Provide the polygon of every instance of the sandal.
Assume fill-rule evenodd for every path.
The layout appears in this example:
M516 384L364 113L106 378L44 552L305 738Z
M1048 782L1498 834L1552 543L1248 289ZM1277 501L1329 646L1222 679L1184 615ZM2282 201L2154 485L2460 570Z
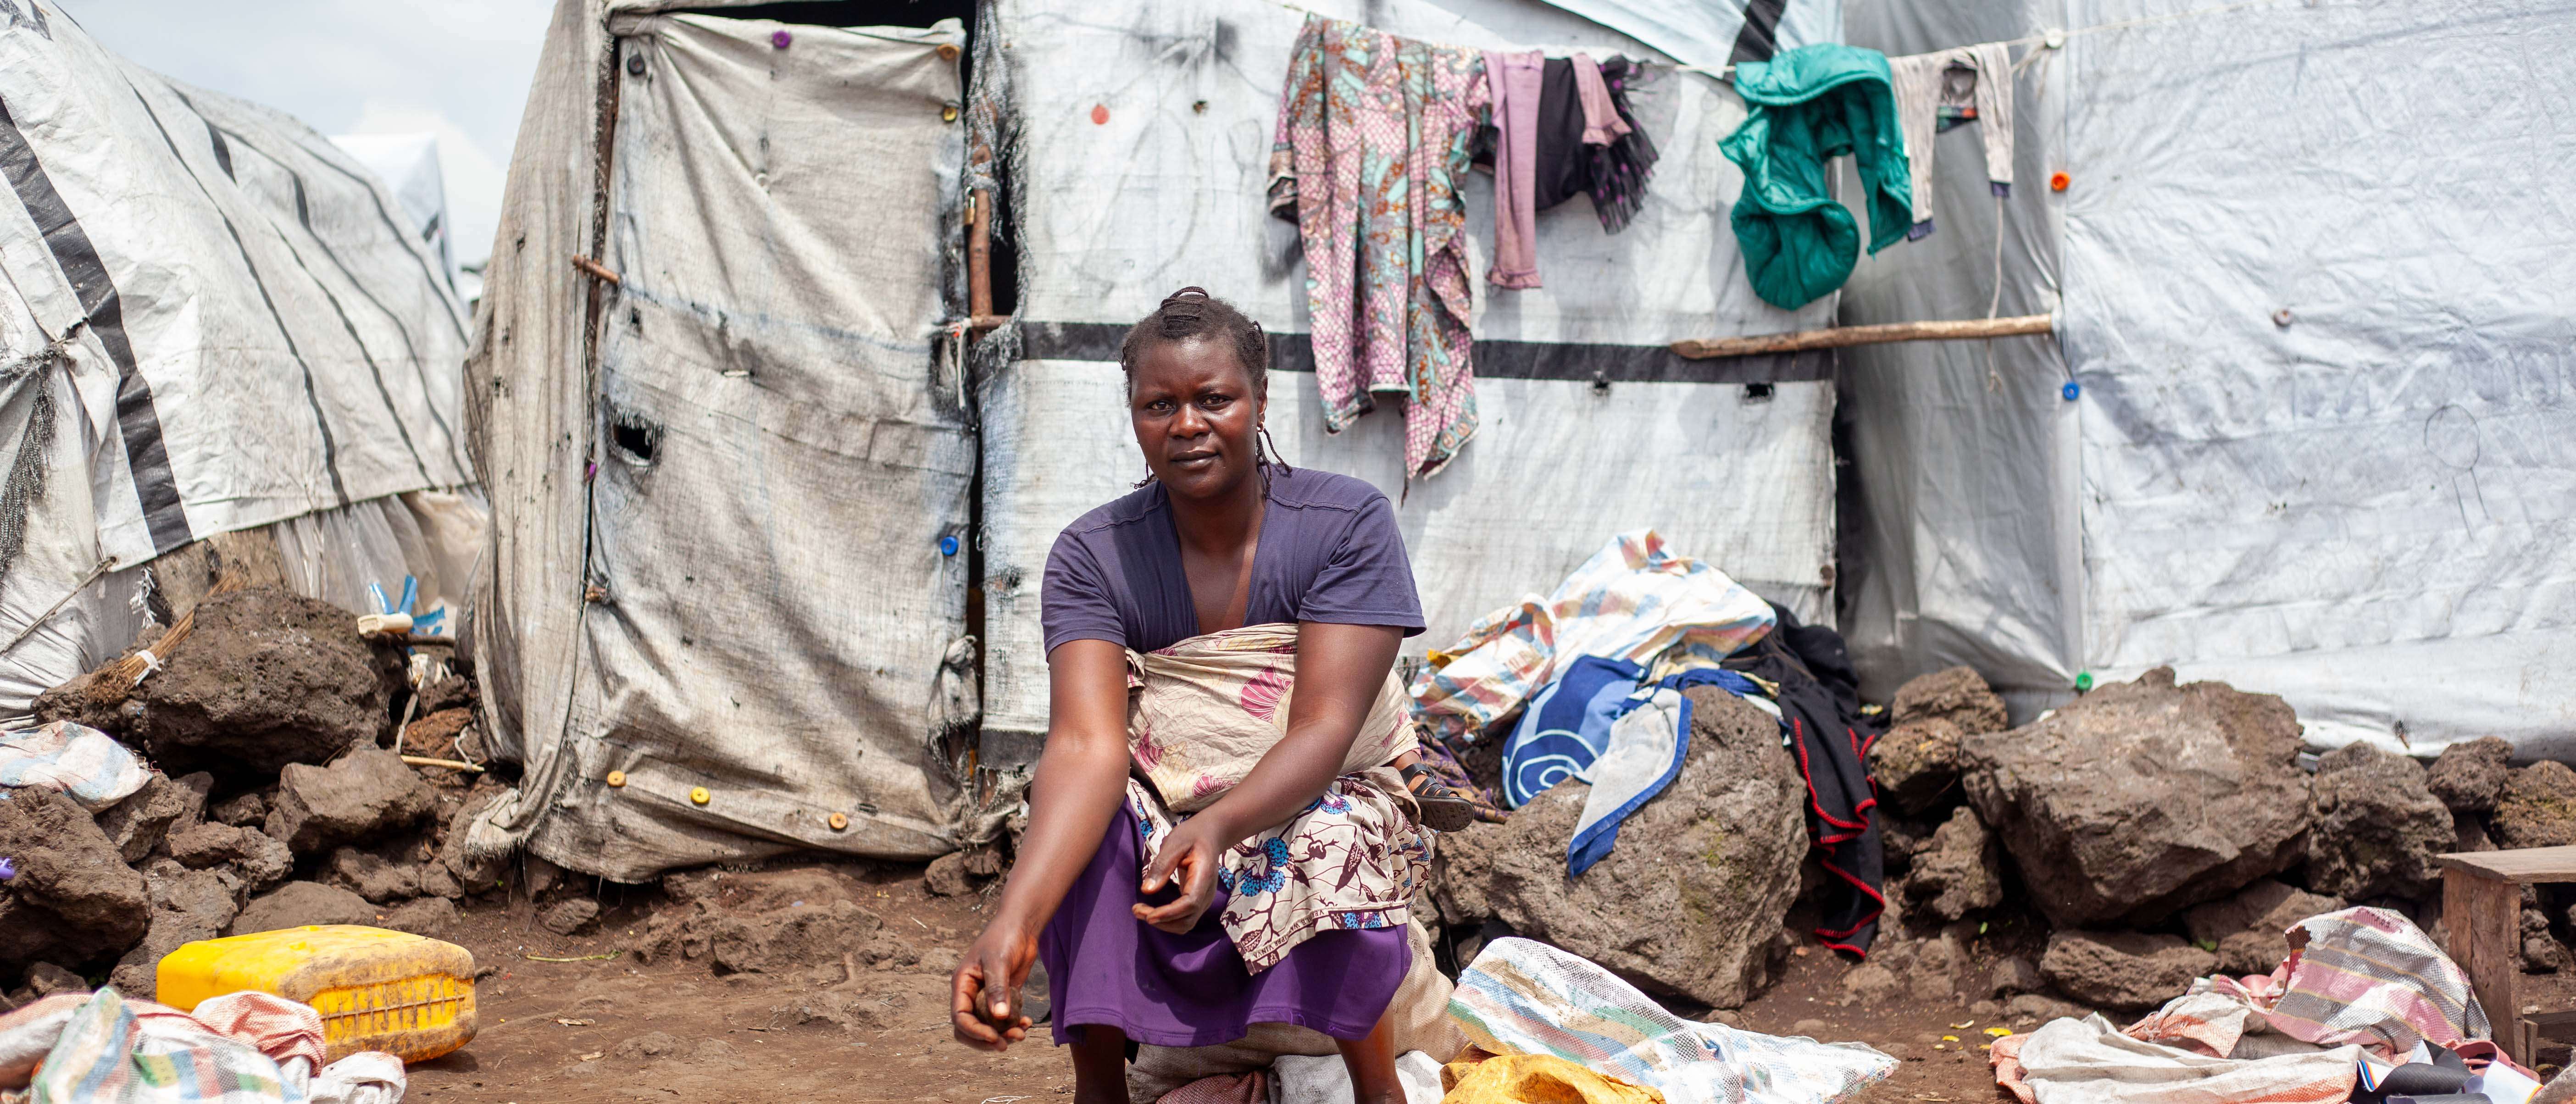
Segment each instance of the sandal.
M1419 762L1402 768L1401 774L1409 792L1418 806L1420 824L1436 831L1449 832L1459 831L1480 819L1480 810L1477 804L1448 785L1431 769Z

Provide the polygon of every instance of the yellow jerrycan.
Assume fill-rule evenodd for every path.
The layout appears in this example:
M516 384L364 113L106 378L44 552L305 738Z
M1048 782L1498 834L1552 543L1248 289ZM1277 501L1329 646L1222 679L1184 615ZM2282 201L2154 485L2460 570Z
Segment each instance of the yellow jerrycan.
M188 943L162 958L157 967L158 1003L191 1012L202 1001L232 992L259 990L308 1004L319 1012L325 1027L326 1063L365 1049L389 1052L408 1062L424 1061L462 1048L477 1032L473 956L460 946L415 935L359 925L299 927Z

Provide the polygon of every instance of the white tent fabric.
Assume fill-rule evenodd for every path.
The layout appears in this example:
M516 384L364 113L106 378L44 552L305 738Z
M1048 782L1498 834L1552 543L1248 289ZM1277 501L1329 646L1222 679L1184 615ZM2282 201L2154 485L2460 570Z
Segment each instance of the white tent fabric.
M1999 391L1986 391L1983 349L1967 343L1855 350L1856 449L1869 498L1858 602L1845 624L1864 669L1878 685L1954 661L1976 664L2036 701L2084 669L2111 680L2157 665L2286 697L2319 744L2364 740L2423 755L2454 739L2502 734L2527 758L2576 753L2576 438L2560 430L2576 308L2576 254L2539 227L2567 204L2576 135L2561 119L2576 73L2533 61L2576 51L2576 20L2565 6L2267 4L2204 13L2188 0L2101 0L1997 9L1854 3L1853 41L1899 54L2073 27L2065 49L2023 72L2020 180L2070 173L2066 193L2024 192L2008 206L2003 314L2058 310L2063 359L2042 340L1995 343ZM1939 236L1883 255L1853 281L1845 322L1977 315L1992 262L1991 202L1967 182L1979 158L1940 156ZM2082 397L2058 398L2070 370Z
M142 565L193 540L327 512L405 510L395 495L469 483L456 364L464 345L464 320L434 260L400 222L396 200L355 160L297 121L268 109L172 82L111 56L60 11L26 4L0 28L0 257L0 465L12 473L0 503L0 531L23 520L22 552L0 567L0 643L25 638L0 650L0 723L22 718L33 695L122 650L137 627L128 605ZM414 564L392 563L394 587Z
M438 261L441 270L453 284L456 274L452 235L436 134L427 133L332 135L331 141L374 172L393 192L416 234Z
M493 574L477 611L478 662L499 734L529 768L521 790L478 829L571 868L628 880L678 866L802 847L918 859L953 850L963 815L933 708L972 667L964 636L969 485L976 459L966 420L962 370L934 339L950 304L961 170L959 27L837 29L565 0L546 55L594 61L543 70L522 129L469 374L479 383L476 432L497 520ZM574 254L597 257L622 278L597 287L596 345L581 334L594 286L567 264ZM597 206L596 111L616 105L605 208Z
M1401 410L1381 408L1338 437L1325 436L1312 374L1274 373L1270 425L1289 462L1360 475L1400 501L1397 510L1431 625L1406 654L1446 644L1483 613L1552 586L1614 532L1646 526L1806 617L1822 612L1832 561L1831 360L1821 355L1727 363L1681 361L1662 347L1673 339L1800 330L1830 323L1831 300L1784 313L1752 296L1726 215L1742 178L1714 147L1744 117L1740 101L1715 80L1660 67L1634 92L1637 112L1662 154L1643 211L1621 235L1604 235L1586 199L1540 213L1536 248L1545 288L1487 292L1475 330L1481 430L1447 471L1407 488L1401 479ZM1143 468L1122 413L1116 341L1172 289L1196 283L1242 307L1271 331L1278 366L1305 366L1306 296L1295 228L1266 214L1265 179L1280 88L1303 14L1272 4L1063 3L1011 0L997 5L1023 131L1013 167L1020 256L1020 360L987 381L983 400L987 595L986 746L1029 749L1045 727L1047 692L1037 608L1046 555L1063 524L1126 491ZM1498 0L1349 2L1307 5L1323 15L1368 20L1389 32L1463 46L1654 56L1643 44L1551 6ZM1468 230L1490 256L1491 188L1479 173L1467 185ZM1768 398L1747 394L1748 381L1777 382Z
M1634 38L1679 62L1717 74L1737 56L1739 43L1749 47L1759 42L1784 51L1811 44L1842 42L1842 0L1727 0L1723 2L1674 3L1667 0L1546 0L1555 6L1580 15Z

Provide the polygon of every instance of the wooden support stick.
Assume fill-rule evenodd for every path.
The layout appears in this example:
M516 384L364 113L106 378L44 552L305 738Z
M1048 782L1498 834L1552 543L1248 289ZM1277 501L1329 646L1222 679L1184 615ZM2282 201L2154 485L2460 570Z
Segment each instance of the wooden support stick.
M408 765L438 767L469 773L484 773L484 768L467 762L406 754L399 757Z
M1683 340L1670 344L1673 351L1686 359L1698 359L1791 352L1903 341L1976 339L2051 333L2053 329L2052 315L2034 315L2006 318L1898 323L1842 327L1782 334L1707 340Z
M613 285L623 284L619 274L587 256L575 255L570 258L571 264L577 269L597 279Z

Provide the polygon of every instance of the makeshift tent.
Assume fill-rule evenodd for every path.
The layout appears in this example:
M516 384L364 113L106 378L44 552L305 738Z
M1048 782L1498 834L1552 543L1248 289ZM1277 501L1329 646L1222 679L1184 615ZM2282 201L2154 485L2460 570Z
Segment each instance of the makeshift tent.
M464 589L480 534L480 506L445 490L470 483L457 378L466 325L437 261L402 223L396 199L357 161L302 124L275 111L168 80L111 56L57 8L23 2L0 10L0 223L0 468L0 723L23 722L33 695L122 652L155 606L144 572L156 558L217 535L241 532L278 552L274 569L290 584L353 609L380 609L369 586L397 595L410 575L429 604Z
M964 769L1027 763L1046 722L1036 596L1054 533L1082 511L1125 492L1141 465L1124 417L1114 349L1125 328L1178 285L1201 284L1239 303L1277 335L1271 427L1292 463L1359 473L1395 497L1433 625L1411 654L1455 636L1476 616L1552 585L1613 533L1643 527L1804 613L1823 611L1831 563L1830 358L1814 354L1689 363L1664 348L1680 337L1796 330L1829 322L1829 301L1789 314L1758 303L1744 283L1724 214L1740 179L1714 147L1742 110L1716 79L1663 67L1635 91L1638 114L1665 152L1640 217L1612 238L1579 200L1538 219L1545 289L1491 294L1476 329L1483 430L1444 473L1404 485L1397 411L1327 438L1304 352L1304 296L1294 228L1267 216L1262 176L1300 10L1265 3L999 3L931 28L857 25L925 15L924 7L863 3L745 8L850 27L727 18L722 3L563 0L523 123L468 376L495 522L493 567L477 610L479 671L495 734L528 774L470 837L613 878L796 847L919 859L993 836L1012 805L1009 780ZM1315 8L1444 42L1665 59L1644 43L1539 3L1349 2ZM964 194L996 186L1011 321L960 355L966 320ZM1769 27L1831 26L1800 3L1758 5ZM1467 197L1475 236L1488 237L1486 184ZM967 597L981 578L982 677Z
M2055 313L2058 337L1851 348L1843 358L1857 497L1842 623L1869 690L1882 698L1904 677L1957 662L1973 665L2004 688L2021 716L2066 697L2079 672L2114 680L2156 665L2286 697L2316 743L2369 741L2422 756L2455 739L2502 734L2527 758L2576 755L2576 439L2563 429L2576 357L2576 252L2554 227L2575 193L2561 169L2576 148L2563 114L2576 74L2552 59L2576 50L2576 22L2562 6L2211 4L2185 0L1975 5L1854 0L1849 41L1898 54L2020 38L2014 195L1991 199L1974 126L1938 138L1935 236L1864 261L1842 301L1844 323L1965 318L1999 314Z

